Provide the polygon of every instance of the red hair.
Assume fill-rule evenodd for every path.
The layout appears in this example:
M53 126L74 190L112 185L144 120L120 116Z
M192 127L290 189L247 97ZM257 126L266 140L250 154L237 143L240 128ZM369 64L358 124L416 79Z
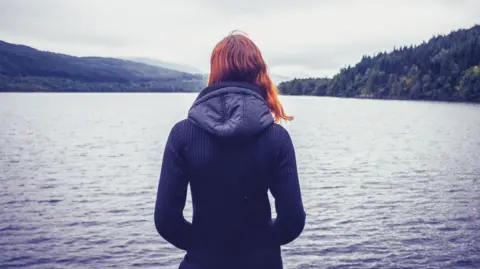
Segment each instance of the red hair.
M283 107L278 98L278 89L272 81L267 72L267 66L258 47L246 35L231 33L216 45L212 53L210 62L211 68L208 85L224 81L241 81L250 83L255 85L261 89L270 110L273 115L276 122L283 120L291 120L294 118L286 115Z

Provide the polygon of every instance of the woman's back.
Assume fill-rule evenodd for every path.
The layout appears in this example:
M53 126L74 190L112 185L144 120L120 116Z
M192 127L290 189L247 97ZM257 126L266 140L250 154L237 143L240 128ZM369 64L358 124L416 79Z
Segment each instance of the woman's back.
M179 268L214 269L218 268L281 269L282 265L280 246L288 243L295 239L302 231L305 223L305 218L298 180L294 149L288 132L274 121L264 90L252 84L243 82L220 82L212 84L201 92L189 111L188 118L178 123L172 128L165 150L155 212L155 223L158 231L168 242L188 252ZM193 206L193 218L191 224L183 218L188 183L190 184ZM268 197L268 190L274 195L277 218L274 222L271 217L271 209Z

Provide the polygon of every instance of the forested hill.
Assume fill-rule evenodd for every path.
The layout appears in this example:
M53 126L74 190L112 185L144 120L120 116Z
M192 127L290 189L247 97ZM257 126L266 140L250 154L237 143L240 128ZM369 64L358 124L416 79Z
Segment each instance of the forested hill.
M204 78L200 76L136 62L112 58L92 57L77 57L61 54L37 50L28 46L12 44L0 40L0 91L123 91L199 91L204 85Z
M352 67L346 67L332 78L320 78L296 79L279 84L279 89L283 94L298 95L309 95L390 99L440 100L445 101L459 101L480 102L480 24L468 29L455 31L447 35L433 37L428 41L416 46L396 48L389 53L380 53L374 56L364 56L359 63Z

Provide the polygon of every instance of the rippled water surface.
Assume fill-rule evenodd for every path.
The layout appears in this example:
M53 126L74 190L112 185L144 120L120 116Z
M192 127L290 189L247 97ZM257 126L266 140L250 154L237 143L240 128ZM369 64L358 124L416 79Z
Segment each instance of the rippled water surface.
M340 99L303 97L282 97L288 113L296 115L296 120L287 125L295 144L305 205L308 215L305 231L297 241L283 248L285 268L480 268L480 106L461 104ZM0 268L43 268L176 268L184 253L170 246L157 235L153 221L153 210L163 149L170 127L185 116L188 108L195 98L194 94L126 94L0 94ZM191 218L191 205L187 204L186 215Z

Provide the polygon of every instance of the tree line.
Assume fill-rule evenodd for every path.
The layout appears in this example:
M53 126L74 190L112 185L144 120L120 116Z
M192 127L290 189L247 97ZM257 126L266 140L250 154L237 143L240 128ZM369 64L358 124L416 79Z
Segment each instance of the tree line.
M416 46L395 48L389 53L383 52L373 56L363 56L360 62L353 66L344 67L332 78L316 78L296 79L278 84L281 93L289 95L307 95L391 99L436 100L447 101L459 101L480 102L480 24L468 29L457 30L447 35L435 36L428 41Z

